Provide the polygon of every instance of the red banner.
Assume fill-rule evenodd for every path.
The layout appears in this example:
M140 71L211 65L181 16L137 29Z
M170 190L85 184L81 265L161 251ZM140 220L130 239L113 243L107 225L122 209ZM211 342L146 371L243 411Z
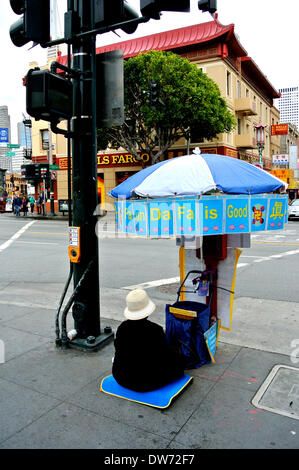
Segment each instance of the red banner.
M287 135L288 133L288 124L281 124L277 125L271 125L271 135Z

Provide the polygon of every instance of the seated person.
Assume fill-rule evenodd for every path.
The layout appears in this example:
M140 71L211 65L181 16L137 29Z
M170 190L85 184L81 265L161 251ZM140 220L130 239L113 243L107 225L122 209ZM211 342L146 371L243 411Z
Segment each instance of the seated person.
M141 289L135 289L128 294L126 298L127 306L124 311L124 315L127 319L118 327L114 343L115 347L115 354L112 369L113 376L120 385L126 388L139 392L144 392L154 390L163 386L181 377L184 373L183 361L177 353L171 350L162 327L148 320L147 317L152 314L156 307L154 303L150 300L146 292Z

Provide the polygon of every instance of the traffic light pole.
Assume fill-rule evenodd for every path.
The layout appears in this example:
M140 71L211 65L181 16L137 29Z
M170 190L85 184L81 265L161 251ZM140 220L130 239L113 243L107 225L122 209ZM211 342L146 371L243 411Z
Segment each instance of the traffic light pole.
M50 176L50 210L51 216L55 216L54 197L54 192L52 176L51 170L51 168L49 172ZM52 164L53 166L53 160L52 141L52 136L51 127L49 123L48 125L49 147L48 154L49 167L49 169Z
M98 242L96 231L96 224L97 220L94 211L97 205L97 159L96 136L96 117L93 111L93 102L95 102L95 83L96 79L95 58L95 36L82 38L73 43L72 68L79 72L79 78L73 79L74 91L73 101L74 105L72 124L72 174L73 196L73 226L80 227L81 245L81 255L80 262L73 265L74 289L80 284L73 307L74 326L77 331L77 337L71 341L68 345L85 349L98 349L114 338L111 331L102 333L100 326L100 300L99 277ZM74 0L74 9L79 14L81 31L92 29L92 2L84 0ZM84 282L80 282L83 276L84 274Z

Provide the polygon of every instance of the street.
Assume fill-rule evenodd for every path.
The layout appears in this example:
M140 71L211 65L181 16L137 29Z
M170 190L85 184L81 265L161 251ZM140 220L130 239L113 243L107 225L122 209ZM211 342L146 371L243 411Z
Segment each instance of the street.
M167 410L159 410L109 396L99 391L100 379L110 374L114 346L110 344L95 354L72 350L63 351L55 346L55 315L69 271L67 252L67 222L59 220L35 220L15 217L4 213L0 218L0 262L2 276L0 282L0 338L5 346L5 360L0 367L1 401L1 415L0 448L123 448L127 449L136 448L182 449L213 448L298 448L298 413L291 419L288 393L295 393L297 377L288 379L282 394L283 381L279 383L278 392L270 390L266 404L270 406L270 413L253 405L252 400L274 366L283 365L296 369L280 369L295 374L298 364L291 361L299 341L298 328L299 299L298 286L299 225L296 221L288 223L285 229L276 234L264 233L252 237L252 247L242 251L237 272L234 308L231 331L221 330L215 363L188 372L194 377L194 384ZM123 319L123 309L129 286L146 284L147 291L157 305L152 320L163 325L165 303L175 301L178 275L178 250L174 240L148 240L105 237L101 232L100 245L101 303L101 327L110 326L115 329ZM72 328L72 314L67 319L68 330ZM288 416L282 416L286 409Z
M67 221L33 220L29 218L16 218L8 214L0 216L0 229L1 287L8 285L16 287L37 284L36 297L52 288L58 302L69 271L69 260L67 254ZM248 297L263 299L299 302L298 278L299 274L298 262L299 256L299 222L290 220L284 230L277 233L265 232L251 236L251 248L243 249L239 261L236 281L235 298ZM100 240L100 287L117 289L157 281L177 278L179 274L178 257L178 248L172 239L158 239L112 238L103 235ZM28 224L32 224L6 248L1 247L23 227ZM153 291L156 292L160 282L153 282Z

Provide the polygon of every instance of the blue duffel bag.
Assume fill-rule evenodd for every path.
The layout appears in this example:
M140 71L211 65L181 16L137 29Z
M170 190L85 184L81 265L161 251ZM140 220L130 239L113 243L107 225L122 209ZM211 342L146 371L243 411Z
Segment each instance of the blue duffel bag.
M165 312L166 316L165 322L166 326L166 335L169 345L180 353L183 357L185 365L185 369L197 368L210 362L211 358L204 338L204 333L210 328L210 309L212 294L209 299L209 304L204 304L199 302L189 301L180 301L179 299L183 282L178 292L178 299L173 305L167 304Z

